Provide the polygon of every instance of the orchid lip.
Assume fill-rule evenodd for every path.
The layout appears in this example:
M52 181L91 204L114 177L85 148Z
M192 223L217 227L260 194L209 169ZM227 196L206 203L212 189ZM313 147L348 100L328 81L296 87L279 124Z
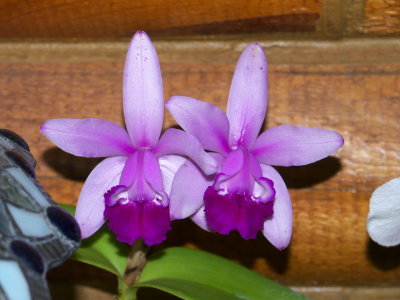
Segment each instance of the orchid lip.
M124 204L128 201L128 197L124 195L121 195L124 193L125 195L127 187L123 185L118 185L113 187L104 194L105 204L110 207L114 206L117 204Z
M205 217L210 228L221 234L228 234L232 231L237 229L243 238L248 239L256 238L257 232L264 229L264 223L267 218L273 216L274 211L273 210L274 201L270 201L266 203L255 201L249 195L242 195L235 193L230 193L222 194L218 191L215 191L210 185L204 194L205 206Z
M252 195L248 197L250 197L252 201L263 203L267 203L274 200L276 193L274 186L273 181L264 177L260 178L255 180L254 190ZM230 179L236 175L228 175L223 173L219 173L216 177L212 186L213 189L221 196L229 194L235 194L243 196L249 196L244 193L234 193L236 192L231 193L228 189L227 185L223 183L226 183Z
M276 194L276 190L275 190L273 181L267 178L263 177L260 178L256 180L255 181L255 186L253 194L251 198L254 202L255 201L263 203L267 203L274 200Z

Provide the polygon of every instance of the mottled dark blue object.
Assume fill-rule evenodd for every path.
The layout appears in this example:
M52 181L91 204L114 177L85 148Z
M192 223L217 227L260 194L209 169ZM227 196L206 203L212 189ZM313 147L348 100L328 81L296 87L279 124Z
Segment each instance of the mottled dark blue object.
M48 270L63 263L78 247L80 243L80 232L79 227L72 216L54 202L35 178L34 169L36 162L29 150L28 144L18 135L8 130L0 129L0 300L46 300L51 299L45 275Z

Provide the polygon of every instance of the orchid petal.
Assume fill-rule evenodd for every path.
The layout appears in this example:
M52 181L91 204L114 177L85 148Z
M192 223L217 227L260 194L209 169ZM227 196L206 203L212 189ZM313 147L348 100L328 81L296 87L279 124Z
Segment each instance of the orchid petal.
M261 134L257 139L251 151L261 163L270 165L287 166L299 166L309 164L324 158L336 151L342 146L344 142L342 136L335 131L286 125L282 125L268 130Z
M229 129L229 122L224 112L214 105L193 98L181 96L174 96L168 100L166 106L180 126L187 132L195 136L200 142L205 149L225 154L229 151L228 139Z
M139 150L129 157L122 172L119 184L129 188L129 199L144 199L151 200L155 198L156 194L160 195L164 193L161 171L159 166L158 161L152 152L148 150Z
M376 189L371 196L370 204L370 208L367 221L367 229L370 236L374 241L383 246L394 246L400 244L400 177L391 180Z
M273 181L276 194L273 208L274 212L273 216L264 222L264 228L263 232L266 238L277 248L281 250L285 249L289 245L292 231L292 206L290 196L286 186L282 178L279 174L273 167L261 164L263 176Z
M112 122L90 118L88 119L52 119L45 122L41 127L42 134L64 151L77 156L90 157L104 157L129 154L135 151L131 144L130 139L126 131L120 126Z
M142 238L147 245L150 246L163 242L166 238L166 234L170 229L170 219L168 207L164 207L152 201L137 202L135 201L120 203L112 207L106 206L104 213L105 218L109 220L108 227L117 235L116 238L118 241L127 243L131 245L139 238Z
M155 147L154 146L153 153L158 157L163 155L170 154L181 155L186 156L192 159L202 170L205 174L209 175L216 172L217 164L216 160L209 154L204 151L199 141L193 136L181 130L171 128L164 133L159 141Z
M165 155L160 157L159 156L158 161L160 166L164 188L164 191L169 195L170 195L172 184L176 173L180 167L186 160L187 159L183 157L178 155Z
M103 212L105 207L104 198L104 194L111 188L119 183L121 173L127 159L126 157L120 156L107 158L98 164L90 174L87 179L82 189L78 200L75 217L80 227L82 238L86 238L90 236L102 226L104 222Z
M211 232L212 230L208 225L207 223L204 209L205 209L204 205L200 207L200 208L196 213L191 216L192 221L197 225L204 230Z
M231 146L237 146L250 147L258 135L264 120L267 107L268 97L268 84L267 61L262 48L258 43L251 43L244 51L238 61L231 85L228 101L227 110L227 115L230 125L229 142Z
M193 215L203 204L203 199L204 193L208 186L212 185L212 176L205 176L190 160L186 160L184 164L179 169L175 176L172 186L170 196L170 213L172 219L182 219Z
M273 215L273 201L263 203L259 201L254 201L251 196L234 193L222 193L215 191L213 187L208 187L204 194L205 212L207 223L212 229L221 234L228 234L233 230L237 229L244 239L249 239L256 238L257 232L263 229L265 220Z
M217 175L214 181L214 189L219 190L227 190L231 193L237 193L243 195L253 195L254 179L251 173L249 166L249 156L247 151L240 148L236 150L229 153L225 160L223 165L222 172Z
M144 170L144 175L146 180L151 186L151 187L157 191L164 191L162 176L159 163L158 164L158 160L155 156L151 151L145 151L144 154L144 160L143 164Z
M136 148L145 147L151 147L155 145L161 133L164 114L163 85L159 63L157 54L147 34L142 31L138 31L134 36L130 44L127 55L125 65L123 87L123 102L125 121L127 129L133 144Z

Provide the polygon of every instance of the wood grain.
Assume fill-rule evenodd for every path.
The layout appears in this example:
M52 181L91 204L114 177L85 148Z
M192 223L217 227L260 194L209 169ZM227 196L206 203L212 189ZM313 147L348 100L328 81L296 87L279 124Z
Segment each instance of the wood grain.
M145 1L113 0L106 1L50 0L37 0L33 2L26 0L5 0L0 3L0 38L94 38L129 37L139 29L154 33L165 34L182 34L193 33L204 34L211 33L216 34L236 32L297 31L313 31L321 9L321 0L300 0L288 1L272 0L268 1L250 0L222 0L206 2L198 0L175 1L171 0L149 0Z
M365 17L364 32L371 34L389 34L400 33L400 1L394 0L367 0L365 8Z
M370 194L376 187L391 178L398 176L400 137L398 126L400 107L400 60L395 60L391 63L345 63L345 56L337 63L319 63L317 54L313 64L275 64L270 66L270 97L266 127L289 124L338 130L345 137L345 147L332 157L306 167L278 168L290 188L294 209L294 232L291 247L283 252L276 251L261 235L257 240L244 241L235 234L224 236L204 232L188 221L175 222L166 245L182 245L204 249L227 257L270 277L285 283L299 285L396 284L400 277L400 247L384 249L369 241L365 228L365 222ZM39 133L39 125L48 118L75 118L98 117L122 124L121 84L124 56L105 61L100 49L96 49L90 59L45 61L42 55L36 62L33 56L28 60L10 62L0 61L0 109L2 127L16 131L26 138L38 162L37 171L39 179L52 196L59 202L75 203L84 179L99 160L76 158L57 149ZM203 43L207 58L197 54L180 61L172 54L161 59L166 99L173 95L190 95L213 103L224 109L235 61L231 59L218 64L218 56L209 55L207 43ZM165 120L165 128L175 124L168 113ZM25 57L22 49L15 57ZM299 55L294 49L293 56Z

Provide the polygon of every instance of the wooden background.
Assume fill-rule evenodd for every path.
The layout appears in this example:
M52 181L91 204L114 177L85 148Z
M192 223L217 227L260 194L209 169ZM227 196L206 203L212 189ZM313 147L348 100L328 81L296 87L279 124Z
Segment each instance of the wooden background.
M391 295L382 296L387 289L379 291L380 299L398 299L400 291L395 288L400 279L400 247L382 248L368 238L365 225L371 191L390 179L399 176L400 156L400 134L398 122L400 115L400 41L397 37L400 30L400 1L385 0L347 1L322 0L270 1L215 1L206 8L202 1L74 1L27 1L7 0L0 3L0 101L1 127L16 131L27 140L38 163L37 170L38 178L57 202L75 203L84 180L99 160L73 157L56 148L39 133L39 126L48 118L101 118L123 124L121 95L123 63L129 37L138 29L147 30L154 38L163 71L165 98L175 95L187 95L211 102L225 109L232 74L237 58L248 43L258 40L263 45L270 64L270 78L269 107L265 128L286 124L338 130L345 138L345 146L333 156L305 167L278 168L290 189L293 202L294 216L293 240L289 249L281 252L276 250L261 236L256 240L244 241L236 233L224 236L204 232L189 221L175 222L167 242L159 247L182 245L201 249L225 256L264 275L289 285L318 287L319 291L310 293L315 299L376 299L376 294L369 298L367 289L361 289L359 298L350 298L347 286L392 287ZM63 284L67 281L92 286L99 277L110 283L109 276L71 261L60 269L51 272L52 282ZM165 122L165 129L176 124L167 112ZM330 298L332 291L320 287L339 287L339 292Z
M302 33L312 37L369 36L400 34L400 2L396 0L270 0L217 0L206 3L200 0L148 0L144 1L118 0L1 0L0 5L0 38L6 39L37 38L43 39L86 38L96 39L129 37L140 28L155 36L169 37L179 35L217 35L245 33L269 33L278 36L293 36L293 33Z

